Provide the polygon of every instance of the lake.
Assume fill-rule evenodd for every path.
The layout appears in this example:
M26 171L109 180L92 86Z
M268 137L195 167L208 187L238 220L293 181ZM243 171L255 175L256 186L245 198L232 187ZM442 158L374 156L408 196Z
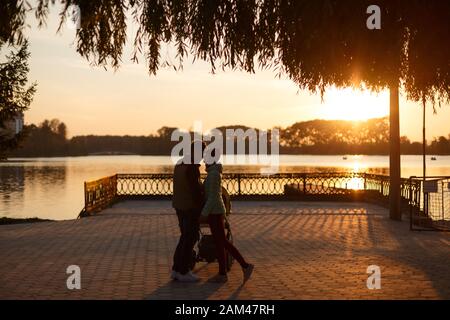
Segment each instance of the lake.
M5 162L0 162L0 217L35 217L58 220L73 219L77 217L84 205L83 182L93 180L117 173L171 173L173 167L171 158L167 156L98 156L76 157L11 159ZM370 172L384 174L388 174L389 156L347 156L346 160L340 156L281 155L279 172L310 172L337 171ZM450 176L450 156L436 156L437 161L431 161L428 155L427 160L427 175L445 175ZM402 156L402 176L422 175L422 156ZM223 171L241 173L259 172L260 166L247 164L245 165L225 165Z

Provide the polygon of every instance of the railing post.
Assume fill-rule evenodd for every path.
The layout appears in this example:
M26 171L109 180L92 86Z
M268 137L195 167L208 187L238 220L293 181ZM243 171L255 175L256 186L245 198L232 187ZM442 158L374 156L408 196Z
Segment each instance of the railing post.
M419 181L419 191L416 191L416 196L418 196L417 202L417 206L419 213L420 211L420 201L422 194L422 181Z
M115 188L114 193L114 197L116 200L118 193L118 174L115 174L115 181L114 190Z
M306 176L307 175L303 174L303 191L305 195L307 193L306 188Z
M238 196L242 195L241 194L241 176L239 172L237 177L238 185Z
M442 179L441 184L441 190L442 196L441 200L442 204L442 220L445 221L445 216L444 209L445 211L444 200L445 195L444 192L444 179Z
M85 202L84 209L87 210L88 205L88 201L87 186L86 182L84 182L84 196L85 200L84 198Z
M409 180L409 197L410 215L410 230L413 230L413 200L412 183L412 177L410 177Z

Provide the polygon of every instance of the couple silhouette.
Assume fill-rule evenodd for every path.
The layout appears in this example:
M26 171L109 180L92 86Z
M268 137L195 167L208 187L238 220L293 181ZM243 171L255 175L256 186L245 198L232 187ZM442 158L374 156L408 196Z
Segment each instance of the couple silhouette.
M219 264L219 273L208 281L223 283L228 280L227 271L227 251L240 265L243 272L243 282L248 281L253 271L254 265L247 262L237 249L225 235L225 226L228 222L226 216L227 211L222 196L222 165L217 159L221 157L215 150L211 150L211 157L205 159L207 175L203 185L200 179L200 159L196 161L199 157L194 156L196 150L201 150L203 156L206 146L203 141L195 141L191 143L190 153L183 156L175 166L173 177L173 192L172 205L176 212L180 231L180 237L174 254L171 279L183 282L196 282L201 279L192 271L195 261L194 247L199 239L200 223L208 223L214 244L215 255Z

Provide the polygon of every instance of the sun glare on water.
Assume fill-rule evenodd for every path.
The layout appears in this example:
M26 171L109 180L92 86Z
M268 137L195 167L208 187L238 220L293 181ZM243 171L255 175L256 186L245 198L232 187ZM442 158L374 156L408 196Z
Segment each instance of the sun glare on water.
M346 187L347 189L358 190L364 189L364 179L362 178L352 178L347 182L346 183Z
M366 167L362 161L362 156L358 155L354 155L349 158L350 162L349 165L349 169L354 173L360 173L365 172L366 168ZM359 190L364 189L364 180L363 178L353 177L355 178L350 178L346 183L346 188L355 190Z

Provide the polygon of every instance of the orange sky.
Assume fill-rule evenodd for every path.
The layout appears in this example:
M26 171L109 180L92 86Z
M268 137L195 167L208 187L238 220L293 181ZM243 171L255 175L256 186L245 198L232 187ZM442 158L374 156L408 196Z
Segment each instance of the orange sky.
M116 72L90 67L88 62L77 54L73 44L75 31L66 28L61 34L56 34L58 21L54 7L46 29L37 30L34 19L30 19L31 28L27 32L31 44L30 79L38 82L38 90L31 108L26 114L26 123L37 123L47 118L58 118L67 124L70 136L84 134L115 134L146 135L154 132L163 125L190 128L196 120L202 121L204 129L221 125L240 124L262 128L269 128L277 125L286 126L298 121L317 119L362 119L385 116L388 112L389 97L387 92L382 92L378 95L346 89L342 90L330 89L325 96L325 100L322 104L320 96L301 91L289 80L276 78L273 71L260 71L255 74L227 71L211 75L208 63L186 61L184 71L176 72L171 69L160 70L157 76L149 76L144 62L131 64L131 48L127 45L121 69ZM401 98L401 134L406 135L413 140L421 140L421 105L405 101ZM430 106L427 116L428 138L450 134L450 106L444 105L434 116ZM133 35L133 25L129 28Z

